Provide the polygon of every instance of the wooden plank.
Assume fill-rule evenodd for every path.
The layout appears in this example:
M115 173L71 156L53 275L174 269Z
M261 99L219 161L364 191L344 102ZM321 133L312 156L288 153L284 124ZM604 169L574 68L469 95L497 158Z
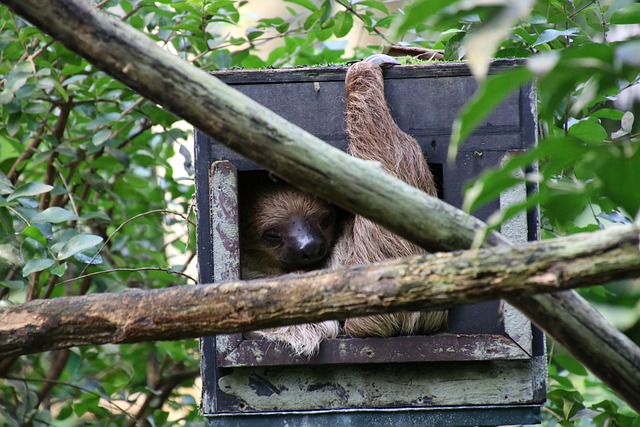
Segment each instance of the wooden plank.
M218 161L212 163L206 178L206 199L199 193L198 228L207 231L198 233L198 257L205 260L207 265L198 267L201 281L206 277L205 283L240 279L240 258L237 189L237 170L230 161ZM201 357L201 369L203 386L202 391L202 407L204 411L215 412L218 406L216 391L220 372L217 366L220 358L241 341L241 336L233 335L218 337L205 337L200 340ZM228 346L218 346L222 337ZM211 153L201 149L196 153ZM198 176L203 182L205 177ZM234 337L236 337L236 342L232 343ZM200 158L195 160L199 164Z
M244 339L243 334L222 334L215 336L215 347L216 365L220 367L224 366L226 360L229 356L232 353L243 343Z
M214 267L213 276L214 283L240 279L240 256L237 183L237 170L230 161L221 160L213 163L211 167L210 185L211 193L212 242L213 262Z
M531 403L534 394L531 376L531 361L504 361L498 362L441 363L425 364L408 363L402 364L337 365L270 367L231 370L229 374L219 379L220 392L225 394L226 405L219 408L220 413L231 412L318 410L354 408L380 408L481 405L490 402L503 405Z
M343 81L348 66L334 66L324 67L305 67L274 69L240 70L228 70L211 72L211 74L228 84L240 84L249 85L257 82L262 83L266 81L273 83L320 81ZM400 67L391 67L385 70L385 77L392 79L413 79L417 77L429 77L472 76L466 62L433 62L414 65L404 65ZM500 59L492 62L488 73L492 74L523 65L523 60L515 59Z
M416 77L409 86L405 80L386 80L387 99L394 117L401 129L415 137L430 162L445 164L452 122L468 98L478 87L473 77L449 77L436 79ZM343 75L340 80L327 82L290 82L274 84L266 78L259 83L236 85L238 90L309 132L339 149L346 150L347 140L344 130L345 93ZM517 112L521 105L530 103L529 91L523 89L513 93L484 121L462 147L462 153L482 153L493 151L502 153L507 150L524 149L523 124ZM239 170L254 170L260 168L222 145L215 145L212 149L213 158L231 160Z
M531 323L527 317L505 301L502 307L505 331L508 336L524 350L527 354L532 355L533 353L532 346L533 334ZM506 236L509 240L517 244L522 244L528 242L528 221L526 212L522 212L504 222L501 226L501 233ZM517 205L526 201L527 193L526 185L522 183L512 187L500 195L500 210L503 211L507 209L511 206ZM501 167L512 158L521 154L522 151L508 150L500 161ZM514 172L514 176L520 178L524 178L524 170L518 170Z
M297 365L376 363L464 361L480 361L529 359L530 355L510 338L498 335L473 335L440 334L431 336L403 336L399 337L355 339L341 338L323 341L318 354L308 359L293 356L286 347L268 341L257 339L244 340L219 361L220 367L226 368L231 367Z

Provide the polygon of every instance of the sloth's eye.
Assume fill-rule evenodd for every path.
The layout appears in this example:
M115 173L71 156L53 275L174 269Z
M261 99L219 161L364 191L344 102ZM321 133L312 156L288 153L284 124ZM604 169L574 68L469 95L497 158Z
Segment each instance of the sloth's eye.
M333 211L331 211L331 212L324 216L322 219L320 224L323 229L329 228L330 226L334 225L335 221L335 215Z
M280 245L282 242L282 236L277 232L273 230L268 230L262 235L262 239L266 244L274 246Z

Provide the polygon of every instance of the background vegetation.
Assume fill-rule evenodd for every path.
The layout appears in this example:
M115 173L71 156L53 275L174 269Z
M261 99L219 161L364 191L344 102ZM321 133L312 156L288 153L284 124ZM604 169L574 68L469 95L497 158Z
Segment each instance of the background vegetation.
M479 77L488 56L530 58L527 67L502 76L489 76L462 112L453 129L452 151L510 89L535 77L539 88L540 145L537 149L513 160L500 170L489 171L469 187L464 206L471 211L519 180L539 184L539 196L492 219L493 224L536 203L543 208L545 237L600 229L615 223L629 223L640 209L640 147L635 96L640 74L640 35L640 4L621 0L476 1L434 0L401 1L293 0L272 3L263 11L256 2L237 1L105 0L94 4L147 34L167 49L203 69L278 67L342 62L369 55L394 42L445 50L448 60L470 59ZM193 187L188 127L55 42L0 5L0 305L18 304L31 299L123 290L130 287L152 288L188 284L193 276L194 218L190 206ZM198 352L196 340L113 346L82 347L0 361L0 425L18 426L141 425L204 425L197 411ZM636 415L564 351L551 343L549 398L544 416L546 425L640 425ZM613 323L640 342L640 285L632 280L582 291ZM539 172L516 179L513 170L538 161Z

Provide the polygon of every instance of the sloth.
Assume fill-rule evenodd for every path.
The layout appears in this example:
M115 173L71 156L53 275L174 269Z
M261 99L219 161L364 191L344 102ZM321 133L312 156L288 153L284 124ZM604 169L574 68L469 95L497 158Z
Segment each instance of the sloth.
M241 179L239 193L241 244L241 274L243 280L277 276L290 273L302 273L326 267L337 242L341 240L338 236L346 223L338 209L326 201L315 196L297 189L288 184L259 175L258 178ZM340 324L336 321L326 321L318 323L294 325L254 331L245 335L287 344L294 354L307 357L316 353L322 340L337 337L340 332Z
M335 241L338 227L335 207L328 202L313 195L294 188L290 185L272 178L265 178L261 175L246 181L240 180L240 214L242 261L242 279L253 279L263 277L272 277L294 272L305 272L325 267L326 261Z
M423 253L423 249L398 236L360 215L351 216L344 214L325 200L283 183L268 181L241 195L240 214L243 279L277 276L283 274L304 272L320 268L332 269ZM380 163L387 172L433 196L437 195L436 184L418 143L398 127L391 115L385 99L382 65L397 64L394 58L384 55L375 55L351 66L346 74L346 131L348 138L348 152L355 157ZM446 327L447 311L426 311L394 313L346 319L342 328L349 337L390 336L434 333ZM296 355L308 357L316 353L322 340L336 337L340 332L340 324L336 320L318 323L281 327L253 332L252 335L287 344Z

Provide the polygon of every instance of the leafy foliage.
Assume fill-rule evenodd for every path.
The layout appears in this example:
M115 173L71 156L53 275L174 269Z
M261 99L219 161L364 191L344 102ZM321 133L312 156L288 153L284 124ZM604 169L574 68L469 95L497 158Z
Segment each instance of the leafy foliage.
M615 25L640 24L638 4L627 1L541 0L535 2L473 2L457 0L417 0L407 5L391 1L283 0L277 13L255 9L257 2L222 0L103 0L95 5L145 33L163 47L202 69L257 68L334 63L379 52L381 45L400 40L413 45L445 50L446 59L470 58L482 83L476 95L461 112L452 132L452 153L484 118L520 83L535 80L539 93L538 110L542 133L540 146L479 177L468 189L464 205L470 212L521 181L540 189L528 202L492 217L494 227L509 216L538 203L544 211L544 231L547 236L599 229L610 223L627 223L640 209L640 194L635 187L640 180L637 105L624 105L616 99L639 82L640 39L610 40ZM191 159L185 144L191 133L175 118L95 68L0 5L0 279L0 304L9 306L33 299L116 291L132 287L163 287L186 283L194 251L190 204L193 189ZM198 373L196 341L85 347L0 361L0 425L203 425L191 390ZM546 420L549 425L639 425L632 412L568 355L554 352L550 368L551 382ZM624 282L608 290L587 290L586 296L610 312L635 339L639 340L638 283ZM483 77L490 56L528 58L527 66L508 75Z

